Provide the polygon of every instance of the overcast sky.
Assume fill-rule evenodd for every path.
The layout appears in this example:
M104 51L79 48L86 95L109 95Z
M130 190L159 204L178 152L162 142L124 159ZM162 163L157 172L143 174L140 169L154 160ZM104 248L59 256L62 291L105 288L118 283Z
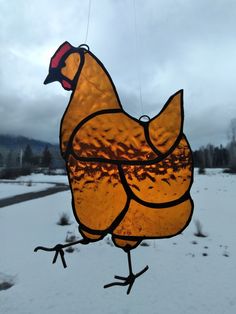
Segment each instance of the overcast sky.
M146 113L152 116L158 113L168 98L179 89L184 89L185 118L185 131L194 149L208 143L218 144L227 142L227 129L231 119L236 116L236 0L136 0L136 8L138 43L138 50L135 49L134 0L92 0L89 28L87 43L92 51L106 66L116 86L125 110L136 117ZM18 134L57 143L60 120L69 100L70 92L66 92L59 83L43 85L48 69L50 58L61 43L67 40L75 47L85 41L88 16L89 0L0 0L0 126L0 133ZM139 80L142 89L143 113L139 98Z

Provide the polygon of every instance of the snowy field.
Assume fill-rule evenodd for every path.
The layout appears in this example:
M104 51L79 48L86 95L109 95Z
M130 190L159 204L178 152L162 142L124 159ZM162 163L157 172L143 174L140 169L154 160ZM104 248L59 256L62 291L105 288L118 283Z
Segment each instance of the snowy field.
M33 183L30 181L19 182L15 182L3 183L0 181L0 199L1 199L22 194L25 193L40 191L48 189L50 187L54 186L53 184L43 183Z
M52 176L41 174L30 174L32 175L18 177L16 180L0 180L0 199L18 195L25 193L41 191L46 190L51 187L55 186L55 183L61 183L68 184L68 181L67 176L63 175L56 175Z
M63 175L58 175L52 176L46 175L42 173L32 173L31 175L27 176L20 177L15 180L18 181L24 181L41 182L49 182L60 183L64 183L68 184L68 181L67 176Z
M183 234L171 239L148 241L149 246L140 246L132 252L133 266L135 272L141 270L144 266L149 265L149 270L135 282L130 295L126 295L126 287L114 287L107 289L103 289L103 285L112 282L114 275L127 275L128 271L126 256L121 250L112 246L106 240L85 246L80 246L72 253L65 254L68 267L63 269L60 259L55 265L51 265L53 254L40 251L34 254L33 249L39 245L53 246L57 243L64 242L66 236L69 231L77 235L77 224L72 222L71 226L60 226L56 224L62 212L67 212L74 222L70 204L71 198L69 191L30 201L6 207L0 209L0 288L5 281L11 284L11 288L4 290L0 290L0 314L88 314L92 313L101 314L197 314L236 314L236 233L235 229L236 215L236 176L220 173L220 170L212 170L201 176L196 174L192 194L195 204L193 220ZM202 223L202 229L207 237L203 238L194 236L196 229L195 223L196 219ZM54 176L53 181L57 181L58 177ZM45 181L52 181L45 177Z
M59 183L63 183L68 184L68 180L66 175L47 175L40 173L38 174L33 174L26 176L22 176L16 179L16 181L25 181L40 182L38 183L42 182Z

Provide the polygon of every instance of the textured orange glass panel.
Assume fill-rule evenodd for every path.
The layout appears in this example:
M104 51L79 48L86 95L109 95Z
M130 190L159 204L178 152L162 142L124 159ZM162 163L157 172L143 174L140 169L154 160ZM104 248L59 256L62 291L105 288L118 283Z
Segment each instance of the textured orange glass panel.
M144 128L139 123L123 113L117 112L119 113L110 113L98 115L87 122L78 130L73 140L73 149L76 155L80 157L98 157L117 160L151 160L156 158L157 156L148 144L144 134Z
M82 236L93 241L97 241L101 239L102 237L103 239L103 235L93 234L90 233L90 232L83 230L83 226L82 228L81 226L79 230Z
M150 121L149 128L150 138L154 146L162 153L166 153L172 146L176 140L181 131L181 126L183 117L182 112L182 90L169 99L167 107L164 107L159 115Z
M164 208L153 208L142 205L133 200L131 200L130 206L128 211L124 218L118 226L113 232L114 238L117 234L117 236L128 237L144 237L148 238L167 237L172 236L178 233L185 227L187 222L191 216L192 210L192 203L189 199L175 206Z
M133 248L137 246L141 241L142 240L127 240L121 239L117 237L113 236L112 238L114 242L116 245L117 246L121 248Z
M192 203L189 199L182 202L181 197L189 191L192 180L192 166L191 151L185 138L182 134L183 110L182 90L170 98L159 115L155 117L145 124L140 122L126 114L121 107L110 78L103 66L90 53L84 52L84 61L75 53L68 56L61 73L71 79L76 75L76 70L81 62L84 62L76 87L61 124L61 143L62 151L67 151L68 157L67 164L73 196L74 213L81 226L81 231L84 236L92 240L99 240L101 235L95 233L108 232L113 233L116 246L123 247L127 246L134 247L145 237L167 237L176 234L186 226L192 212ZM152 208L158 204L164 204L164 208ZM171 202L173 206L165 207L167 202ZM176 146L169 154L174 144ZM119 239L114 236L123 237ZM110 159L114 163L109 163Z
M102 163L82 162L76 160L71 156L68 162L68 167L73 196L75 214L81 223L90 229L99 230L106 230L113 222L124 208L127 200L127 196L121 183L117 167L116 165Z
M134 194L142 200L148 202L159 203L168 202L179 199L189 188L192 178L192 160L190 150L185 138L183 138L173 152L161 161L150 165L123 165L122 168L124 172L126 180Z
M83 68L79 77L73 96L70 101L69 105L62 120L61 127L61 146L62 152L65 152L71 134L76 126L85 118L89 115L99 110L108 109L120 109L120 105L111 82L109 78L102 68L97 62L88 52L83 55L85 59ZM68 60L65 68L63 68L64 73L70 72L74 73L77 71L80 64L77 56L75 56ZM71 77L71 73L67 75Z
M65 61L65 65L66 66L62 67L61 71L63 75L72 80L73 80L78 70L78 66L80 63L81 59L79 54L77 53L71 53Z

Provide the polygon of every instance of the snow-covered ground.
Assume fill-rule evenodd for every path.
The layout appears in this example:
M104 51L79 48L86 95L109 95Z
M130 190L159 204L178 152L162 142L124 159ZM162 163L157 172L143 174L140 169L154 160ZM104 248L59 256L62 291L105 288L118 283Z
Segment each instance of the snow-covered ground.
M53 184L45 183L39 183L31 182L30 179L27 183L27 181L21 182L16 182L2 183L0 180L0 199L22 194L24 193L40 191L48 189L50 187L54 186Z
M33 173L33 174L26 176L22 176L17 178L16 181L26 181L39 182L62 183L68 184L68 180L66 175L46 175L41 173L37 174Z
M57 183L69 184L68 183L68 181L67 176L63 175L45 175L41 173L39 174L33 174L26 176L21 176L14 180L0 180L0 199L1 199L22 194L24 193L41 191L46 190L51 187L52 187Z
M121 250L108 244L106 240L86 246L81 246L74 252L65 254L68 267L63 269L60 259L55 265L51 265L53 254L40 251L34 254L33 249L39 245L53 246L57 243L64 242L68 231L77 234L77 224L73 223L69 226L60 226L56 224L62 212L67 212L73 222L73 215L71 209L71 197L69 191L0 209L0 286L5 281L14 284L10 289L0 291L0 314L76 314L80 313L127 314L232 314L236 313L236 239L235 235L236 209L236 176L221 173L217 170L212 170L203 175L196 174L192 194L195 204L193 220L183 234L171 239L148 241L149 247L140 246L132 252L133 266L135 273L148 264L150 269L135 282L130 295L126 295L126 287L114 287L107 289L103 289L103 285L112 282L114 275L127 275L128 271L126 256ZM201 220L203 231L208 237L200 238L193 235L196 230L195 220Z

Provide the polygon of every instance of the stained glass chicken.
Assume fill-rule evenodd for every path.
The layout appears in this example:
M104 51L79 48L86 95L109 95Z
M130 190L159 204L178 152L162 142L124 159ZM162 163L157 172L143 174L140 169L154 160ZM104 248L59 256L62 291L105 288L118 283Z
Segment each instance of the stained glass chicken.
M193 168L191 151L187 140L183 132L183 91L181 90L171 96L159 114L151 119L137 119L126 113L122 107L115 87L105 67L89 49L85 44L76 48L65 42L58 49L51 60L48 74L45 84L58 80L66 90L73 90L69 103L61 121L60 134L60 144L62 156L65 160L72 194L72 204L75 217L79 225L79 230L83 239L73 243L63 245L59 244L52 248L38 247L34 250L55 251L54 263L59 253L65 267L64 253L63 248L80 243L85 244L99 240L111 233L114 244L125 251L128 256L129 273L128 277L114 276L118 281L104 286L105 288L117 285L123 286L127 285L129 293L136 278L147 270L147 266L135 275L132 270L130 251L139 245L143 239L152 239L172 237L181 233L190 222L193 209L193 203L189 193L193 178Z

